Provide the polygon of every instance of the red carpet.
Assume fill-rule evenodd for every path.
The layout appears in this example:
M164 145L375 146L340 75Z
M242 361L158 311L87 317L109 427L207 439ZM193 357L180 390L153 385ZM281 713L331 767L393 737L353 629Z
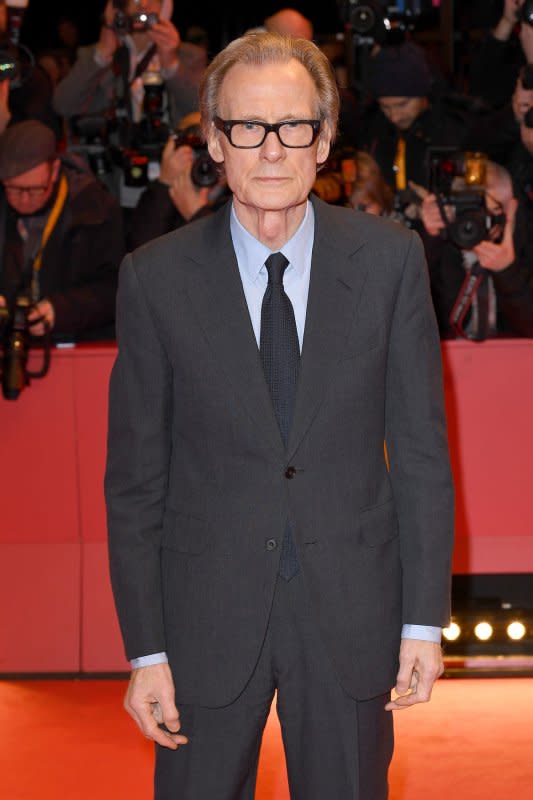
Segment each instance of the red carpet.
M149 800L151 792L152 748L122 710L123 681L5 681L0 684L0 800ZM435 689L432 703L396 714L397 747L391 775L391 800L533 800L533 679L442 680ZM256 800L289 800L277 719L271 714L264 740Z

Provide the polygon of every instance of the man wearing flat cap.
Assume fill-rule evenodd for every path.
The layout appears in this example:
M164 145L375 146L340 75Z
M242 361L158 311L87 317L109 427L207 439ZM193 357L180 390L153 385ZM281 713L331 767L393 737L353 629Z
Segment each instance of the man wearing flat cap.
M379 107L363 123L364 132L363 137L365 146L377 161L387 182L398 192L408 189L409 180L425 187L427 181L425 159L428 147L452 146L461 147L466 133L466 126L463 119L438 103L431 102L432 76L423 51L413 43L407 42L398 46L384 46L371 60L369 79L369 88Z
M47 327L57 336L78 338L88 335L112 336L112 329L118 264L124 251L120 210L108 191L93 176L57 158L55 137L51 130L38 121L30 120L10 126L0 137L0 304L11 306L21 294L27 296L33 305L29 317L32 334L41 336Z

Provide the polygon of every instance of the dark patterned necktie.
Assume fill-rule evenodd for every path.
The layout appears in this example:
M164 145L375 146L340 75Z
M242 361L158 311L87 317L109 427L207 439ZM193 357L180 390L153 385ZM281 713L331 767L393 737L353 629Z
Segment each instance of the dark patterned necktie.
M269 256L265 263L268 273L268 283L262 303L261 318L260 351L264 372L270 391L276 417L284 443L287 445L291 426L297 385L300 357L299 343L293 308L283 286L283 274L289 262L282 253L277 252ZM287 524L283 541L280 563L280 576L289 581L299 570L297 556L289 525Z

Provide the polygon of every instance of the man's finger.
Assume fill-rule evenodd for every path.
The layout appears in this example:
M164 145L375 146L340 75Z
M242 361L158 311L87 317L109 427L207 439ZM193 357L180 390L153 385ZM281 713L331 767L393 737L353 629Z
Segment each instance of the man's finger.
M398 695L405 695L412 687L414 679L414 668L415 662L410 660L408 661L402 661L397 676L395 691Z
M188 743L187 737L172 731L177 729L169 729L169 733L160 728L153 713L153 704L146 701L141 704L132 703L127 700L125 704L126 709L130 714L144 735L162 746L172 749L176 749L179 745Z
M430 193L426 188L418 184L413 181L408 181L408 185L417 196L422 200L428 197Z

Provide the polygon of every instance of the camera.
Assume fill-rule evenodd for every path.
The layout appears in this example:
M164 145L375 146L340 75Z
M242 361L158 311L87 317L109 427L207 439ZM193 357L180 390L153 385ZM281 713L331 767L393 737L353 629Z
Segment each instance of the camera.
M519 20L533 27L533 0L525 0L525 1L519 12Z
M123 36L134 33L142 33L151 29L159 20L158 14L154 13L138 12L134 14L126 14L127 0L114 0L115 14L111 26L112 30L119 36Z
M49 370L50 360L50 337L49 332L44 338L44 356L42 368L38 371L29 371L27 365L31 339L30 329L28 317L32 304L27 295L21 294L16 299L12 311L4 307L0 309L0 341L3 352L1 362L2 393L6 400L17 400L22 390L30 383L30 378L40 378L45 376Z
M341 19L362 42L377 43L383 45L398 45L404 41L406 32L413 30L417 19L425 13L434 11L432 0L405 0L391 4L378 0L338 0Z
M469 250L484 240L488 239L491 229L497 224L504 224L505 218L503 214L494 215L487 209L485 188L487 165L487 158L484 154L476 152L462 152L452 148L430 148L428 152L428 184L431 192L436 194L438 203L448 236L452 242L462 249ZM443 207L450 206L452 219L450 221Z
M176 149L181 146L186 145L192 148L194 157L193 164L191 170L191 181L199 188L214 186L218 180L217 166L210 156L206 145L197 126L191 126L182 131L177 131L173 136Z
M32 53L24 46L20 44L20 33L25 13L29 0L7 0L7 30L0 43L0 82L9 80L12 88L18 88L29 77L34 66L34 58Z

